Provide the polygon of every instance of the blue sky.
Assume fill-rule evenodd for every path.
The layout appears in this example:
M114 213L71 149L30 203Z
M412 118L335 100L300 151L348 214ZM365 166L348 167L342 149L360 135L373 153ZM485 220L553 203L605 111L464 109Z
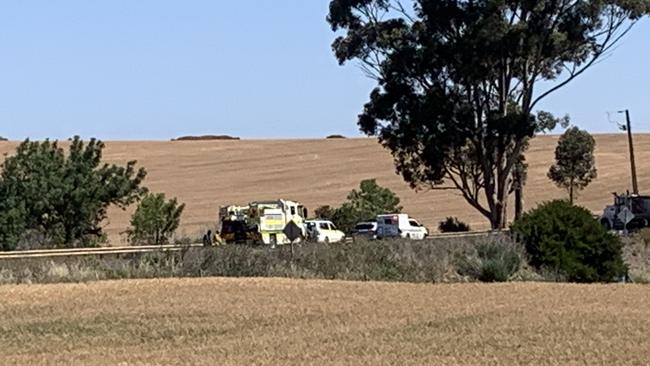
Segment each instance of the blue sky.
M358 135L356 119L373 85L354 65L339 67L331 52L330 45L334 37L325 20L328 0L230 1L200 0L177 1L157 0L22 0L1 2L0 10L0 134L15 139L66 138L75 134L106 139L165 139L188 134L230 134L247 138L316 137L337 133L353 136ZM630 108L635 131L650 131L650 71L650 21L645 21L635 28L613 55L575 82L548 99L540 107L556 114L571 114L574 123L593 132L616 131L616 126L608 121L606 112Z

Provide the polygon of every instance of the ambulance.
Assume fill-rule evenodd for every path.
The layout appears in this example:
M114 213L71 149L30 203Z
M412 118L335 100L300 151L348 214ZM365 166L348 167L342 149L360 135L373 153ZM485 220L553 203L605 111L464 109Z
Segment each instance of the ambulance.
M411 218L406 214L386 214L376 216L377 227L376 235L378 239L395 237L399 237L407 239L422 240L426 238L429 234L428 229L417 222L415 219Z

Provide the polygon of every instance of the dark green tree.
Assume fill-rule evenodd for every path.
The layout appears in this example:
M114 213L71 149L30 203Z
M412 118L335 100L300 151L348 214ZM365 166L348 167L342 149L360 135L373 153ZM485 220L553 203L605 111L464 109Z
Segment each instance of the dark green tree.
M346 31L333 42L334 53L341 64L356 59L367 74L378 82L358 121L363 133L374 136L393 154L397 170L413 188L458 189L466 201L486 217L494 228L503 228L506 223L506 204L514 183L513 167L520 161L530 138L544 126L544 116L533 112L540 101L577 77L608 53L637 20L649 12L648 0L579 1L571 0L517 1L513 0L457 1L415 0L405 5L398 0L331 0L328 21L334 31Z
M589 133L576 127L572 127L565 132L560 138L555 153L556 163L551 166L547 176L559 187L567 189L570 203L573 204L577 191L583 190L591 181L597 177L597 171L594 158L595 140Z
M142 169L136 170L134 161L129 162L123 167L101 163L104 144L100 141L92 139L86 144L77 136L71 139L68 155L56 142L45 141L39 142L25 141L17 147L15 154L6 158L0 174L0 245L3 250L13 250L25 235L36 233L44 238L45 245L56 247L72 247L92 244L102 237L101 222L105 219L108 206L114 205L123 209L138 199L146 189L140 186L147 173Z
M326 206L321 206L317 208L314 212L314 214L317 219L332 220L333 217L335 213L336 209L328 205L324 205Z
M179 226L182 213L185 207L185 204L179 204L175 198L168 201L165 200L165 195L162 193L153 194L149 192L141 201L131 219L131 227L128 231L129 240L135 244L152 244L159 245L168 243L171 237Z
M347 197L347 201L340 207L335 209L331 218L334 223L342 230L346 232L350 232L358 222L372 220L379 214L392 213L397 213L401 212L400 200L394 192L387 188L382 187L377 184L375 178L361 181L359 190L352 190Z

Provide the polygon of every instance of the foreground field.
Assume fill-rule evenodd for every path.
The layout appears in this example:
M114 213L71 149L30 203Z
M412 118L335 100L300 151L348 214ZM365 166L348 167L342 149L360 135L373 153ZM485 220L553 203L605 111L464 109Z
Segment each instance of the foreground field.
M368 365L390 364L411 365L433 364L458 365L499 364L544 365L567 364L646 364L650 345L647 334L650 324L650 286L616 285L502 284L428 285L252 279L189 279L179 280L124 281L66 285L0 286L0 357L4 364L162 365L181 364L230 365L321 365L325 364Z
M395 173L390 154L373 139L322 140L262 140L171 142L108 142L104 156L107 162L122 163L134 159L149 172L146 183L152 190L176 197L187 205L179 235L195 236L214 225L219 206L231 203L245 204L253 200L284 198L298 200L306 204L312 211L320 205L339 205L350 190L357 187L362 179L377 178L379 183L392 189L401 197L406 212L419 219L433 231L446 216L456 216L478 229L487 229L487 221L473 209L458 195L449 191L428 191L416 193ZM578 197L578 203L596 211L602 211L604 205L612 201L611 192L624 192L630 185L626 135L597 135L596 159L599 177ZM566 197L566 193L554 186L545 176L553 159L558 136L543 136L533 140L527 156L529 170L525 201L527 208L535 207L541 201ZM641 192L650 189L650 176L644 174L650 167L650 135L636 135L637 159ZM125 244L124 232L128 226L131 211L111 210L107 226L111 244ZM0 153L11 153L18 143L12 142L0 143Z

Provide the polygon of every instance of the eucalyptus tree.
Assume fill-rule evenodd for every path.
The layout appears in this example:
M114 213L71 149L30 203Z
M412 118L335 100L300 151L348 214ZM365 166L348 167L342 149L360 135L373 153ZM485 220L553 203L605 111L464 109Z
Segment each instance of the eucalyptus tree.
M355 60L367 75L375 79L377 84L359 117L358 124L364 133L378 137L381 144L392 152L397 170L414 189L451 189L459 191L467 202L487 218L494 229L506 226L508 196L524 184L516 182L515 167L519 164L531 138L540 131L554 127L559 120L547 113L536 112L540 102L578 77L609 53L638 20L649 12L649 0L553 0L531 1L499 0L416 0L406 3L399 0L331 0L327 20L338 36L333 44L334 53L340 64Z

